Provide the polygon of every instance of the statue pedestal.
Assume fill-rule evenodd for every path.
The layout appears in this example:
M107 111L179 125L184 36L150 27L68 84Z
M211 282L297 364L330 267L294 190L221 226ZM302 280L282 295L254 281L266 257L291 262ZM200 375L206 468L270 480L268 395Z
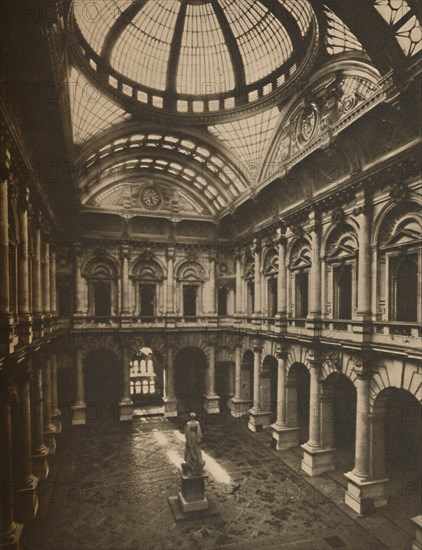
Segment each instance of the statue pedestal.
M219 514L210 504L205 495L205 481L209 477L205 474L186 475L182 469L179 469L181 480L181 490L177 497L169 497L168 500L175 520L178 521L195 518L204 514L209 515Z

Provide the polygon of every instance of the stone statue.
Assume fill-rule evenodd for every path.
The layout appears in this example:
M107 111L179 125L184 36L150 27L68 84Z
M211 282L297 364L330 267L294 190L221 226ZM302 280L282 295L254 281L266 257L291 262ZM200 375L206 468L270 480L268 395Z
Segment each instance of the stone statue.
M200 425L196 418L195 413L190 413L190 420L186 423L185 432L185 436L186 440L184 457L186 462L182 464L183 471L187 475L199 475L203 474L203 470L205 463L202 457L202 452L200 447L200 443L202 436Z

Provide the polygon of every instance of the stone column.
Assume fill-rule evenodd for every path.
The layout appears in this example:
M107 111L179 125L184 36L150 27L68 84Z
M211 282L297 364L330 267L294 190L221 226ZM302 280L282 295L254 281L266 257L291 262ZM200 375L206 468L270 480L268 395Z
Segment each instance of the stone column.
M13 464L12 439L12 422L11 397L5 376L2 375L0 387L2 404L2 414L0 418L1 429L0 430L0 439L2 452L0 454L0 465L1 487L0 497L1 507L0 521L1 529L1 547L15 549L19 548L19 540L23 525L15 523L14 519Z
M56 433L56 427L53 421L52 387L51 382L52 377L51 374L51 356L45 356L43 363L43 385L44 407L44 416L45 420L44 429L44 440L49 450L49 454L54 454L56 447L55 435Z
M319 381L323 359L318 352L312 352L308 360L311 367L310 372L310 402L309 433L309 439L307 443L301 446L303 451L302 469L311 476L316 476L335 469L333 458L333 453L334 449L324 449L322 445L321 424L321 406L320 385Z
M166 372L165 370L166 378L166 394L164 398L164 411L166 417L173 417L177 416L177 402L175 390L174 369L174 340L172 336L167 336L167 351Z
M242 357L242 346L240 343L235 346L235 393L232 399L232 403L231 412L232 416L238 418L246 415L252 403L248 400L242 399L241 386L241 379Z
M277 283L277 304L278 316L280 320L285 319L287 314L287 290L286 285L287 281L286 276L286 239L280 234L278 234L276 242L278 250L279 266L278 278Z
M262 428L270 425L271 412L262 410L261 395L261 373L262 351L263 347L261 342L258 338L253 341L254 362L253 377L253 403L252 407L249 411L249 415L248 428L252 431L260 431Z
M44 480L47 478L49 470L47 458L48 454L48 449L44 443L44 413L43 394L42 371L41 363L33 361L32 380L32 399L34 415L32 425L32 454L33 472L39 479Z
M27 321L30 312L29 309L29 277L28 264L29 264L28 251L28 190L26 189L22 191L23 195L19 200L19 236L18 273L18 305L19 317Z
M215 392L215 343L209 343L209 358L207 371L206 376L206 395L204 395L204 409L207 413L211 414L220 413L219 400L219 396Z
M127 247L123 247L122 252L122 315L130 315L130 307L129 284L129 251Z
M0 292L0 315L2 318L10 316L9 278L9 236L8 229L9 225L8 214L8 179L1 175L0 180L0 273L1 277Z
M122 398L119 404L119 415L120 421L132 421L133 419L134 406L130 394L130 367L129 360L128 351L125 346L121 351L122 360L123 378Z
M60 420L61 412L58 406L58 358L56 353L51 356L51 411L52 421L55 426L55 433L60 433L62 428Z
M33 312L37 317L41 317L43 312L42 291L41 262L41 233L40 226L41 220L38 215L34 220L34 252L32 268L33 266Z
M175 249L173 245L169 245L167 251L167 315L173 316L175 312L174 305L174 269L174 261Z
M210 253L209 258L209 298L208 313L211 315L216 315L216 289L215 270L215 266L216 258L214 253Z
M15 418L13 424L15 426L14 437L14 478L15 482L14 491L14 495L16 518L19 522L25 522L35 517L38 507L38 499L37 492L38 478L33 475L32 468L32 443L31 420L30 377L31 366L29 362L19 369L18 382L17 386L19 398L16 410L11 409L15 413Z
M236 283L235 306L235 314L239 314L243 313L242 308L242 272L241 274L242 267L241 260L241 256L239 252L236 252Z
M85 282L82 276L82 257L81 250L77 249L75 251L75 315L83 315L86 313L85 308Z
M72 408L72 425L81 425L86 423L86 406L84 394L84 386L83 363L83 352L81 348L76 351L75 358L76 382L76 401Z
M320 239L321 227L316 212L312 212L310 216L311 226L310 230L311 234L311 246L312 262L310 272L310 281L309 312L308 317L312 319L318 319L321 315L321 252L320 248L321 246Z
M277 420L272 426L272 446L277 450L285 450L297 446L299 443L298 434L299 430L297 426L291 427L288 422L287 391L287 349L282 346L278 346L276 353L278 364L277 389Z
M51 311L50 302L50 245L47 239L48 238L46 235L44 242L43 265L42 263L43 271L43 307L44 315L50 315Z
M355 369L357 393L356 428L355 465L353 470L345 474L348 483L345 495L345 503L359 514L364 515L372 512L376 509L388 503L388 480L385 476L384 462L385 456L384 442L385 426L385 414L370 414L370 388L372 375L369 364L373 361L369 352L364 352Z
M353 212L359 225L358 236L359 249L358 250L358 270L357 293L357 316L362 320L369 320L371 313L371 285L372 281L371 266L371 253L370 242L371 220L371 212L363 191L357 194L357 202L361 204Z
M252 247L252 251L254 258L254 315L259 316L261 313L261 250L259 240L255 239Z
M58 313L57 308L57 292L56 269L56 259L57 253L55 247L50 247L50 302L51 312L53 316L57 316Z

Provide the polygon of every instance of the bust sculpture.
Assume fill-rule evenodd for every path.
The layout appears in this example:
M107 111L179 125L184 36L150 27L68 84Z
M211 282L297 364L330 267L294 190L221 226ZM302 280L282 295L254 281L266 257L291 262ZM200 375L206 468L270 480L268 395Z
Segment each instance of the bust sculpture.
M185 430L185 438L186 440L184 457L186 462L182 464L183 471L187 475L202 475L205 463L202 457L202 452L200 446L200 442L202 438L202 434L199 422L196 419L195 413L190 413L190 420L186 423Z

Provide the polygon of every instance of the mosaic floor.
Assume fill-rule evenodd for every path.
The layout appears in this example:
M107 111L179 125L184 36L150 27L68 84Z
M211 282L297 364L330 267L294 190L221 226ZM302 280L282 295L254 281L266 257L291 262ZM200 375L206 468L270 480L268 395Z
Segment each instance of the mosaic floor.
M279 548L312 550L340 548L360 550L386 548L377 538L304 479L302 474L286 464L265 444L245 431L238 420L225 418L202 422L204 435L203 446L208 476L207 497L220 512L214 517L175 523L167 501L168 496L177 495L180 487L180 478L177 468L183 457L184 437L181 432L182 424L159 417L150 417L127 425L118 424L75 427L67 426L59 438L57 452L51 461L51 476L41 486L40 508L37 518L25 526L21 540L23 549L42 550L164 550L225 548L229 549L254 550Z

